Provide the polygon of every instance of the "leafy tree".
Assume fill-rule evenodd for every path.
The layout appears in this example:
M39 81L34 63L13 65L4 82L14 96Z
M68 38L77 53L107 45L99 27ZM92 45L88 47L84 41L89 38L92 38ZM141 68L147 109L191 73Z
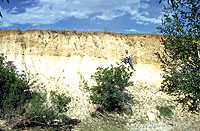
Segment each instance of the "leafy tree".
M172 6L173 8L175 0L167 0L169 4L173 5ZM161 1L163 0L159 0L159 3L163 2Z
M177 1L173 1L173 5L169 4L169 7L164 7L164 18L161 26L158 28L163 35L162 42L164 49L163 53L158 54L163 64L162 65L164 72L162 86L162 90L173 94L177 95L180 101L184 103L185 106L189 106L189 108L193 110L197 110L199 106L200 102L200 58L199 51L200 51L199 47L200 43L199 39L200 31L200 0L181 0Z
M115 67L112 64L111 66L104 69L100 67L96 69L98 70L97 71L93 76L92 74L91 78L96 81L97 85L96 85L89 89L92 93L92 95L90 97L93 103L98 105L98 110L101 111L105 111L103 110L109 111L113 111L117 109L121 110L123 107L125 103L124 91L125 87L133 85L133 82L128 81L133 74L134 73L122 64L122 65L117 64L119 65Z

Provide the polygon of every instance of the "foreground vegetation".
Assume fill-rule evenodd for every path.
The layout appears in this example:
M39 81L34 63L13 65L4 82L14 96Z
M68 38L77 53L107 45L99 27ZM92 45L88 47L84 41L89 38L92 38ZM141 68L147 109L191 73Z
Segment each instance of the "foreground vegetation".
M168 93L178 96L178 101L184 104L184 107L188 107L192 110L200 110L200 51L200 39L199 35L200 29L200 0L182 0L178 1L172 1L173 3L168 7L164 7L164 15L165 19L163 21L162 26L158 27L163 35L162 43L164 47L163 52L159 56L162 62L162 66L164 71L164 79L162 83L162 90Z
M28 78L25 72L21 74L16 71L16 67L10 61L6 61L6 57L2 54L0 56L0 113L1 119L7 120L7 124L9 128L23 128L33 126L38 126L51 127L57 125L70 124L71 122L75 123L79 120L73 120L65 115L68 109L67 105L71 102L71 98L66 96L65 94L60 94L56 92L52 91L49 94L49 98L47 97L48 93L45 89L35 83L37 82L32 79Z
M76 124L81 121L74 119L73 120L66 116L66 112L69 110L68 105L71 101L71 98L66 96L66 94L60 94L54 91L47 92L45 88L38 84L34 78L29 78L24 70L21 75L16 69L12 62L6 61L6 57L1 53L0 60L0 72L1 76L0 81L0 109L1 119L5 119L7 121L6 123L10 129L21 128L34 127L39 126L51 128L58 127L68 128L70 127L65 125L73 124L72 125ZM97 68L97 72L90 77L96 81L97 85L87 88L90 93L91 93L90 98L93 103L97 104L97 108L93 115L94 116L99 116L99 114L104 117L104 113L114 111L118 113L124 112L132 113L131 108L127 106L132 99L131 95L124 88L133 85L133 82L128 82L133 73L128 67L126 67L122 64L117 64L117 67L112 66L104 69L102 68Z
M127 109L125 109L130 101L132 100L131 94L126 92L125 91L125 87L133 86L133 82L129 81L129 80L133 74L133 71L131 70L123 64L121 64L121 65L117 63L117 65L115 68L112 64L110 67L104 68L105 69L99 67L94 75L91 76L91 78L95 80L97 84L96 85L89 88L89 91L91 91L91 95L90 98L94 104L97 104L97 110L95 110L102 114L104 111L110 111L108 112L116 111L120 113L121 112Z

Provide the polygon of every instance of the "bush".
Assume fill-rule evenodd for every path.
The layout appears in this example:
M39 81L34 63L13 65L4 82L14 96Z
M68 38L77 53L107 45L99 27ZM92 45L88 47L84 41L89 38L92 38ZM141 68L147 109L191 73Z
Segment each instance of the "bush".
M29 104L28 109L26 112L26 121L32 122L29 124L36 125L40 125L51 126L55 120L59 121L60 122L67 122L71 119L64 114L65 113L66 113L68 109L67 105L71 102L71 98L66 96L64 95L66 94L59 94L54 91L51 91L50 94L50 98L48 102L47 97L47 93L36 93L35 91L34 95Z
M6 110L12 110L24 105L27 101L31 99L31 95L30 88L20 75L15 71L16 67L11 63L13 62L7 62L5 61L6 57L2 54L0 56L0 109L2 109L2 113L4 114Z
M33 80L33 78L28 78L28 73L23 71L20 75L16 70L16 68L11 61L6 61L5 62L6 58L2 53L0 56L0 110L1 115L7 120L7 124L12 126L9 127L11 128L18 127L22 127L38 125L45 126L51 126L54 122L55 120L59 121L58 126L60 122L61 123L69 122L70 118L65 115L68 109L67 105L71 102L71 98L68 97L63 94L59 94L53 91L50 92L49 102L47 98L47 93L43 93L38 89L42 88L38 85L36 85L36 81ZM37 87L37 90L32 91L29 89L36 87Z
M102 111L106 110L107 111L121 110L123 108L124 104L124 93L125 87L133 85L133 82L129 82L130 77L133 75L133 72L131 71L122 64L123 65L119 65L118 62L116 67L115 68L112 64L111 66L104 69L100 67L96 69L98 70L97 71L93 76L92 74L91 78L96 81L97 85L93 86L89 89L92 93L90 97L90 98L94 104L98 104L98 110Z

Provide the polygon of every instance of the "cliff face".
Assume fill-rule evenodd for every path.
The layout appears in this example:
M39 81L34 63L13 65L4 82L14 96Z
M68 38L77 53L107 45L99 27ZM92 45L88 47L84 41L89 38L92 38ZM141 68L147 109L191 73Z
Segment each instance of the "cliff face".
M145 64L158 63L158 59L152 54L160 50L159 35L143 34L121 34L106 32L87 32L65 31L52 31L32 30L34 31L29 30L24 32L20 31L0 31L0 37L1 51L5 52L8 54L16 54L33 55L46 56L44 55L53 56L63 56L68 57L77 55L82 57L85 56L89 56L106 59L119 59L121 54L123 54L125 49L129 49L130 53L135 57L136 56L138 57L137 62Z
M17 67L19 71L24 70L36 77L50 89L57 89L60 91L66 91L74 97L81 98L85 97L80 89L79 82L82 75L91 84L90 76L95 72L97 67L106 67L117 62L120 62L121 57L124 53L125 49L128 49L133 58L134 67L136 71L132 79L136 85L142 83L147 83L147 85L152 85L159 87L162 80L161 75L162 71L160 68L160 63L157 57L154 53L159 52L162 48L160 44L160 35L142 34L120 34L108 32L87 32L65 31L56 31L30 30L28 31L0 31L0 53L5 53L10 61L14 61L14 63ZM75 105L81 107L88 104L81 102L83 104Z

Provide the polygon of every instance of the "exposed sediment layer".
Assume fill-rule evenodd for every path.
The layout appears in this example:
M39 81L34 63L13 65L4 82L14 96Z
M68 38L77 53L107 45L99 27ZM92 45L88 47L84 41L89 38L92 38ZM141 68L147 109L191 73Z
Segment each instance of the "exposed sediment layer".
M160 42L160 35L144 34L120 34L109 32L99 32L95 31L91 32L63 31L35 30L30 30L28 31L0 31L0 53L6 54L9 60L14 62L18 69L20 71L24 70L37 77L41 82L45 84L47 88L62 91L68 91L69 95L77 99L80 103L74 106L71 110L71 112L76 112L74 116L84 116L90 112L86 111L77 112L76 108L80 110L78 107L88 109L86 107L90 105L86 98L87 94L84 94L80 86L81 76L82 76L91 84L90 76L95 72L97 67L106 67L117 62L120 62L121 57L127 48L132 56L134 65L136 71L131 79L135 84L140 83L148 83L148 85L152 85L159 87L162 80L161 73L160 62L155 53L160 52L162 48ZM83 101L82 97L85 97L85 101Z

